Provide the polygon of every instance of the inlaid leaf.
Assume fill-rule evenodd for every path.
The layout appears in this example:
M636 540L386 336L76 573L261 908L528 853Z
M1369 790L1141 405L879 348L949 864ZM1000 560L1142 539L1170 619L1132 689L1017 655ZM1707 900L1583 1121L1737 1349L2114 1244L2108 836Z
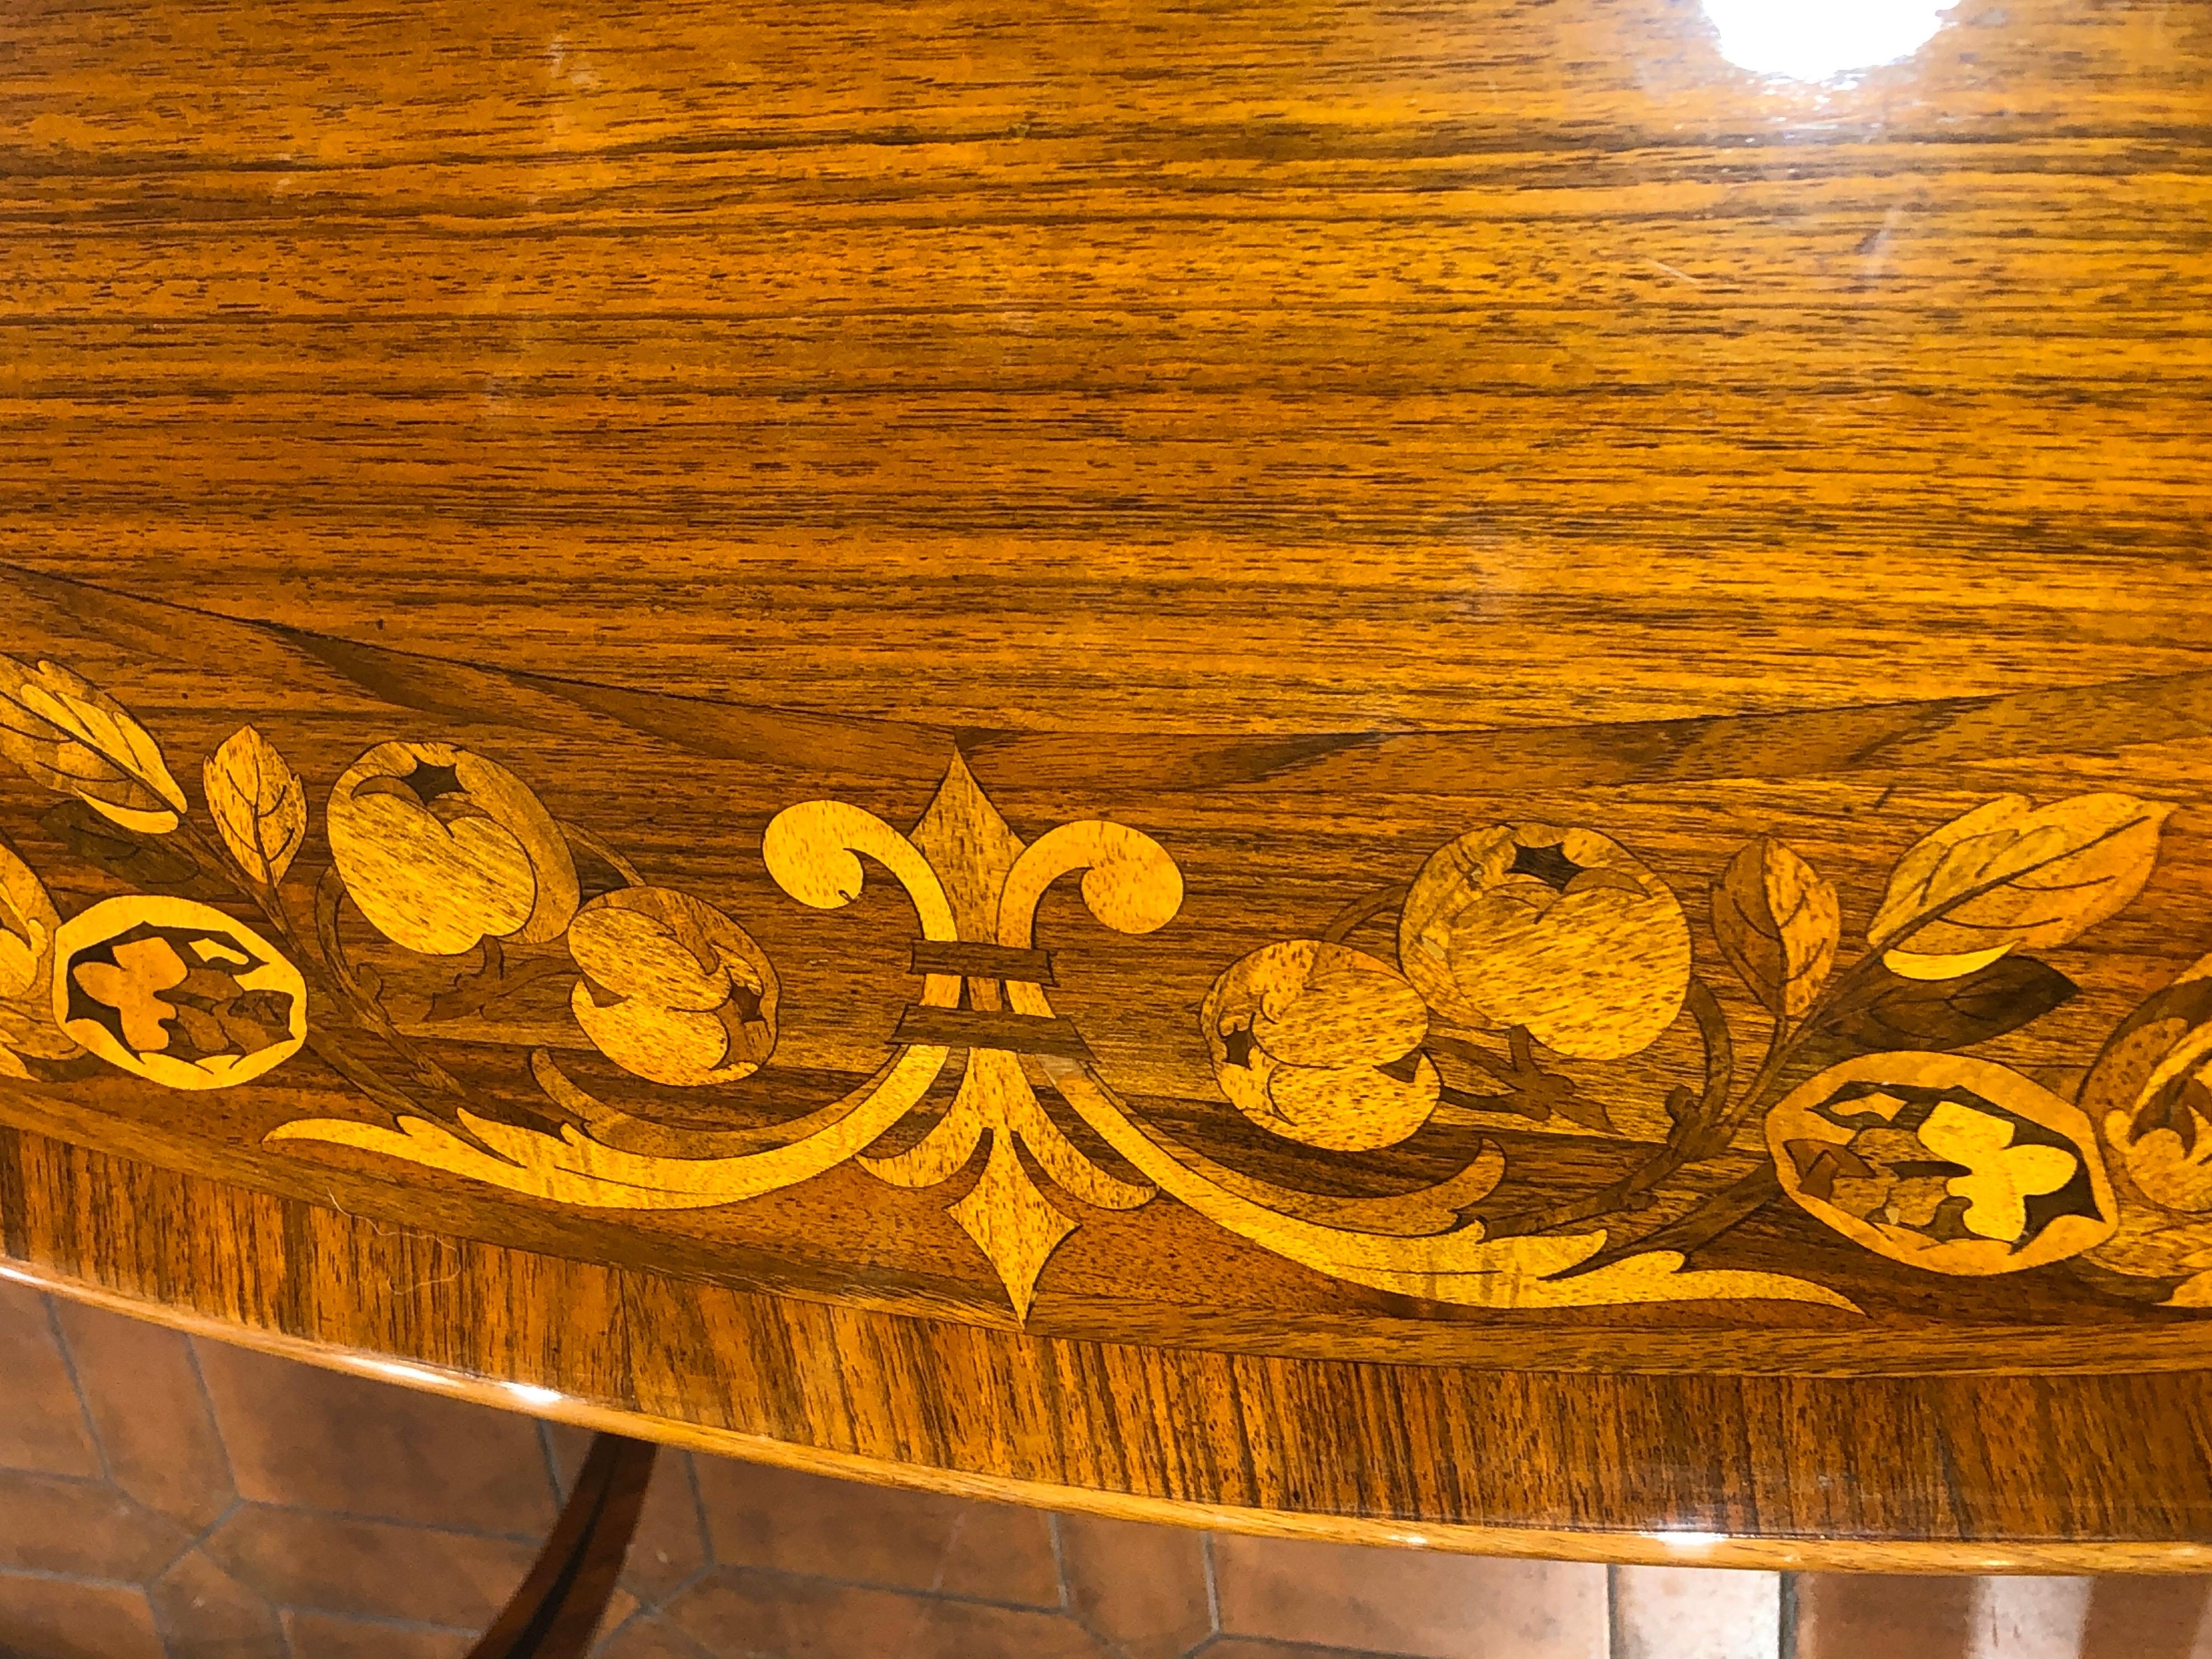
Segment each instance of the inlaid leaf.
M204 762L204 781L210 813L227 848L248 878L271 887L280 882L305 839L308 811L301 781L274 746L251 724L233 734Z
M1795 1018L1807 1012L1832 969L1840 933L1840 910L1835 887L1784 842L1763 836L1744 845L1730 860L1711 892L1713 928L1721 953L1771 1014Z
M3 841L0 841L0 1075L24 1079L31 1075L24 1062L26 1057L59 1059L76 1053L76 1044L53 1024L50 985L53 945L60 923L56 909L39 878Z
M206 882L198 860L177 842L128 830L98 813L81 800L73 799L56 805L40 817L41 830L74 855L118 878L131 888L142 890L184 890Z
M58 1060L69 1059L82 1052L79 1045L56 1024L50 998L37 1006L0 1002L0 1073L21 1078L31 1074L20 1065L24 1057ZM11 1055L17 1062L17 1069L7 1069Z
M173 830L187 804L151 735L118 703L70 669L43 660L32 666L0 653L0 752L14 761L39 783L78 798L121 825L156 835Z
M2024 795L1998 796L1936 830L1906 851L1893 872L1884 899L1868 935L1892 969L1908 977L1936 981L1956 977L1996 960L2018 945L2048 946L2066 943L2125 906L2141 890L2156 860L2160 828L2173 806L2118 793L2077 795L2037 810Z
M1850 1043L1863 1049L1952 1051L2002 1036L2057 1008L2076 994L2077 988L2069 977L2036 958L2009 956L1954 979L1923 981L1879 969L1871 985L1838 1009L1832 1028Z
M39 877L3 842L0 842L0 1002L43 994L52 941L60 920Z

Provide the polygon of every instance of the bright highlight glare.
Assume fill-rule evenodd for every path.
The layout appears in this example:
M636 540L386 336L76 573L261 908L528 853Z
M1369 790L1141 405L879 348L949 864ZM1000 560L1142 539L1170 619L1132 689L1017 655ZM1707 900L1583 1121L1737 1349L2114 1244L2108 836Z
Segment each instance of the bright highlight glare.
M1832 80L1909 57L1935 35L1950 7L1946 0L1704 0L1705 11L1718 33L1721 53L1732 64L1755 73L1813 82Z

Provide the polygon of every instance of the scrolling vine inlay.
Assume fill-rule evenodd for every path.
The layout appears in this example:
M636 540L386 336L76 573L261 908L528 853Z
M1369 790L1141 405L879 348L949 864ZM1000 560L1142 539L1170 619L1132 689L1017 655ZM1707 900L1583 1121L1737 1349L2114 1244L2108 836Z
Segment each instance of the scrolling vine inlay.
M458 1018L540 980L563 982L575 1030L613 1066L660 1090L709 1090L751 1077L776 1054L784 993L776 966L742 921L695 894L659 885L489 756L440 741L380 741L337 777L321 817L330 856L304 906L288 876L313 830L307 786L259 731L242 728L205 758L197 816L152 736L120 705L65 666L0 658L0 750L83 816L74 826L146 890L104 898L64 920L37 873L0 842L0 1076L52 1081L104 1065L174 1090L249 1085L307 1049L374 1104L382 1121L300 1116L267 1132L279 1149L336 1146L561 1205L615 1212L700 1209L763 1197L854 1164L890 1187L928 1190L973 1175L949 1210L1026 1320L1048 1262L1087 1210L1136 1211L1164 1195L1229 1232L1330 1278L1434 1303L1492 1310L1767 1299L1858 1311L1844 1291L1794 1273L1690 1266L1690 1255L1783 1196L1832 1234L1915 1275L1985 1278L2078 1258L2122 1299L2192 1309L2212 1296L2212 958L2123 1019L2071 1099L1974 1049L2059 1007L2077 988L2029 951L2066 945L2131 902L2153 872L2169 805L2106 792L2038 804L2003 794L1926 832L1895 863L1860 952L1845 963L1838 892L1793 848L1768 836L1744 844L1711 881L1711 944L1765 1012L1765 1058L1739 1079L1731 1021L1697 967L1690 916L1654 865L1599 829L1522 821L1474 827L1310 937L1263 940L1218 973L1197 1009L1218 1098L1273 1140L1343 1160L1407 1142L1445 1106L1498 1126L1560 1119L1602 1132L1607 1111L1554 1067L1638 1055L1686 1018L1703 1048L1703 1083L1667 1093L1665 1136L1602 1183L1512 1182L1511 1156L1491 1139L1446 1178L1382 1196L1310 1190L1229 1166L1114 1086L1080 1022L1054 1009L1056 965L1082 942L1039 933L1047 891L1073 876L1091 920L1125 936L1167 929L1184 907L1185 872L1152 835L1098 817L1060 824L1026 843L995 810L958 754L910 830L838 799L788 805L766 824L760 855L783 894L819 911L853 903L874 866L911 905L913 994L872 1076L769 1136L684 1132L592 1090L544 1043L520 1061L544 1104L540 1125L509 1121L395 1018L361 929L420 959L474 963L431 999L431 1018ZM1748 1146L1765 1149L1753 1172L1639 1227L1656 1194ZM193 884L219 868L251 926Z

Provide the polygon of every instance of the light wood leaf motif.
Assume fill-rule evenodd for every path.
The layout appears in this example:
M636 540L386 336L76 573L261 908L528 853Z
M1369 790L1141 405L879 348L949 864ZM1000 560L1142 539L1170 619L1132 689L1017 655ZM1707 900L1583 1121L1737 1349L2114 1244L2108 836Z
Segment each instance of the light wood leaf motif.
M1996 960L2015 947L2061 945L2120 910L2139 893L2156 862L2161 826L2174 807L2117 793L2074 796L2038 810L2025 795L1998 796L1937 829L1907 849L1894 868L1868 938L1894 973L1927 980L1955 978Z
M1767 1115L1766 1137L1782 1188L1801 1207L1832 1228L1888 1259L1948 1275L1986 1276L2023 1270L2081 1254L2110 1239L2118 1225L2118 1204L2087 1115L2021 1074L1990 1061L1955 1054L1906 1051L1860 1056L1829 1067L1785 1096Z
M101 902L63 924L56 937L53 1015L62 1030L102 1060L153 1082L173 1088L204 1090L234 1086L264 1074L301 1048L307 1033L307 988L299 969L255 931L210 906L181 898L131 894Z
M1433 1062L1418 1052L1428 1029L1428 1012L1419 993L1389 965L1361 951L1319 940L1273 943L1239 959L1216 981L1200 1007L1217 1082L1233 1105L1254 1123L1289 1139L1339 1151L1369 1151L1403 1140L1425 1124L1437 1103L1440 1079Z
M60 1059L76 1053L76 1046L52 1019L50 985L54 942L60 921L43 884L4 842L0 842L0 1076L27 1079L31 1074L24 1061L27 1057Z
M993 1150L981 1180L951 1211L998 1269L1017 1316L1026 1316L1038 1272L1072 1219L1039 1192L1024 1153L1067 1195L1103 1208L1131 1209L1164 1190L1221 1226L1316 1271L1396 1293L1484 1308L1559 1307L1760 1297L1854 1309L1848 1298L1813 1283L1766 1272L1691 1270L1678 1250L1642 1251L1574 1273L1607 1245L1605 1231L1492 1238L1460 1211L1488 1191L1502 1170L1494 1146L1449 1182L1397 1198L1330 1200L1226 1169L1139 1126L1092 1065L1047 1042L1015 1050L993 1045L994 1024L969 1043L961 1087L937 1127L902 1152L870 1159L866 1152L925 1099L957 1044L918 1034L843 1098L808 1115L790 1140L701 1158L616 1144L570 1124L549 1135L460 1109L456 1131L426 1117L402 1115L393 1127L349 1119L308 1119L277 1126L266 1139L352 1146L564 1204L661 1211L732 1204L810 1180L853 1158L895 1185L930 1185L967 1163L988 1132ZM1142 833L1097 819L1059 825L1025 846L1006 826L956 756L942 790L909 836L868 811L835 800L805 801L778 814L763 836L763 861L787 895L817 909L837 909L856 898L872 866L903 888L925 942L993 947L1015 971L1035 962L1036 914L1048 889L1075 872L1093 918L1121 933L1151 933L1175 917L1184 897L1182 876L1167 850ZM1385 963L1308 940L1306 962L1270 965L1281 995L1260 1011L1283 1064L1325 1073L1348 1052L1354 1067L1395 1050L1375 1072L1419 1079L1423 1012ZM977 976L927 968L914 1011L927 1021L961 1012L1012 1012L1056 1039L1059 1022L1041 981L993 974L1004 1008L962 1007ZM665 1000L695 999L713 987L702 956L655 952L637 979ZM1142 1174L1141 1184L1109 1173L1070 1138L1037 1097L1048 1087L1110 1149ZM541 1050L532 1066L550 1097L593 1126L611 1125L618 1112L591 1100ZM646 954L629 923L616 923L611 951L627 958ZM957 1144L942 1172L929 1148L943 1136ZM586 957L604 942L581 929ZM1352 1018L1330 1013L1348 999Z
M455 955L470 950L488 936L541 945L560 938L577 909L580 892L572 856L558 826L527 787L505 769L478 754L446 744L392 741L369 749L338 779L326 808L326 833L348 893L369 922L396 945L425 954Z
M1832 967L1840 934L1840 908L1836 888L1785 843L1766 836L1745 844L1732 858L1711 890L1712 926L1722 954L1767 1011L1777 1017L1796 1019L1809 1011Z
M1484 1030L1517 1025L1562 1055L1589 1060L1617 1059L1646 1048L1678 1017L1687 991L1691 966L1690 934L1681 906L1662 879L1616 842L1595 830L1528 823L1492 826L1461 836L1432 855L1417 875L1401 913L1399 952L1402 969L1436 1012L1455 1024Z
M574 987L570 1001L575 1018L600 1052L635 1075L677 1087L736 1081L755 1072L775 1048L779 983L773 967L756 941L732 917L696 898L671 890L647 887L619 890L593 899L579 911L567 929L568 949L586 977Z
M308 815L303 784L271 743L250 724L231 735L204 763L204 783L210 810L222 841L244 872L255 882L271 888L280 882L305 840Z
M74 795L117 823L147 834L173 831L187 806L182 791L167 769L155 739L118 703L72 671L46 660L31 666L0 653L0 750L44 787Z
M51 966L52 941L60 920L40 878L4 842L0 842L0 1001L15 1001L33 994L43 997Z

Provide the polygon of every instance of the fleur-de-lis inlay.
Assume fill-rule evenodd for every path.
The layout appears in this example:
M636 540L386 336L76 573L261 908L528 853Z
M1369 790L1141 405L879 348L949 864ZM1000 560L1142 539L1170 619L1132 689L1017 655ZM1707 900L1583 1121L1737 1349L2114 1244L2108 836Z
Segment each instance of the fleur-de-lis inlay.
M1077 1224L1039 1189L1021 1151L1068 1197L1099 1207L1129 1209L1146 1202L1155 1188L1111 1175L1081 1152L1041 1107L1029 1069L1045 1056L1085 1066L1089 1052L1075 1026L1053 1012L1045 988L1054 982L1051 953L1034 947L1035 914L1046 889L1061 876L1081 871L1085 899L1101 923L1126 933L1146 933L1166 925L1181 908L1184 885L1176 864L1151 836L1097 819L1060 826L1027 846L1011 830L956 754L934 799L910 833L902 835L872 812L827 799L788 807L769 823L763 854L776 882L803 903L834 909L858 896L864 854L891 872L909 894L921 926L911 960L923 988L895 1031L893 1062L877 1088L926 1091L957 1048L966 1049L965 1069L951 1109L918 1143L894 1155L860 1160L877 1176L902 1188L933 1187L969 1167L987 1136L990 1141L982 1175L951 1212L996 1267L1017 1315L1025 1318L1042 1265Z

